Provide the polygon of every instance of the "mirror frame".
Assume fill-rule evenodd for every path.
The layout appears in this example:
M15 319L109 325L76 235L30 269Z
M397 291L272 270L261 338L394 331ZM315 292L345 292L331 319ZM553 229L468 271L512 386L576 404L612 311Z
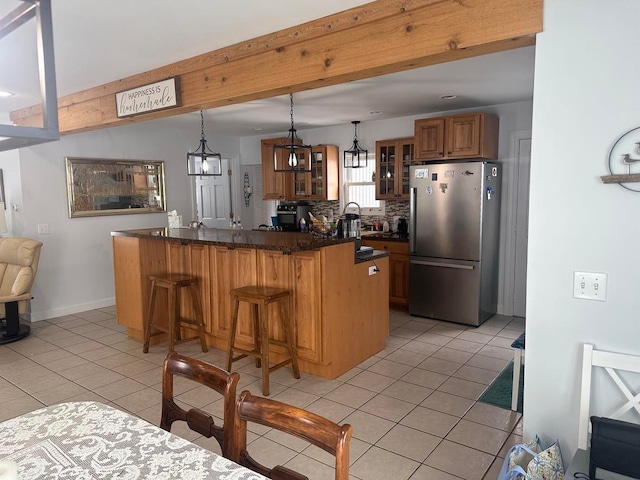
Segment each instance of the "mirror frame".
M132 160L95 158L73 157L65 157L66 169L68 212L70 218L127 214L159 213L166 211L164 161ZM94 197L111 197L128 196L149 197L152 190L157 191L152 201L143 206L133 207L129 204L128 208L123 206L115 208L95 209ZM107 185L111 185L111 191L105 191L102 195L96 195L96 180L99 174L106 174L109 179ZM142 174L152 178L153 186L135 186L132 175ZM117 181L113 176L125 179ZM143 173L143 169L147 169L150 173Z

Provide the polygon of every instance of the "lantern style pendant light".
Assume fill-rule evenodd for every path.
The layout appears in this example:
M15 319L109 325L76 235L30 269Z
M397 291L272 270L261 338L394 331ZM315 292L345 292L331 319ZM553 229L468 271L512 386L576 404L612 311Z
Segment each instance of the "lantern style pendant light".
M200 109L201 123L201 136L199 148L194 151L189 151L187 155L187 173L191 176L221 176L222 172L221 153L215 153L208 147L204 131L204 122L203 111Z
M343 151L344 165L345 168L361 168L367 166L367 160L368 150L360 148L357 135L357 128L360 122L361 121L353 121L351 122L354 126L354 140L351 149Z
M311 172L311 162L312 146L303 144L302 140L298 138L294 127L293 110L293 94L290 94L290 110L291 126L289 133L283 144L274 144L273 148L274 152L274 172Z

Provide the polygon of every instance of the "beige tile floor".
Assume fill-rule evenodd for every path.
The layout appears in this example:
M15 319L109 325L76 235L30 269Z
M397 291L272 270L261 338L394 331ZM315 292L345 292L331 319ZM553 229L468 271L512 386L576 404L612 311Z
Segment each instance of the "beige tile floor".
M271 398L311 410L339 423L349 422L354 428L351 446L351 479L473 480L495 479L506 451L522 439L521 414L475 401L512 358L510 344L524 329L524 318L495 316L477 329L409 316L406 312L391 310L390 333L384 350L335 380L327 380L304 373L297 381L286 368L271 373ZM0 421L44 406L66 401L94 400L115 406L140 416L155 424L159 424L161 393L161 367L166 351L166 345L153 346L148 354L143 354L141 344L128 338L125 329L115 322L114 306L34 323L29 338L0 347ZM257 459L302 470L313 479L333 478L332 457L317 448L265 428L250 427L251 448ZM181 402L220 415L221 400L207 388L186 380L177 382L175 392ZM239 391L246 389L260 395L260 373L248 359L234 364L241 375ZM204 355L194 342L178 346L178 351L223 366L224 352L212 349ZM183 424L176 423L172 432L219 453L218 444L191 431Z

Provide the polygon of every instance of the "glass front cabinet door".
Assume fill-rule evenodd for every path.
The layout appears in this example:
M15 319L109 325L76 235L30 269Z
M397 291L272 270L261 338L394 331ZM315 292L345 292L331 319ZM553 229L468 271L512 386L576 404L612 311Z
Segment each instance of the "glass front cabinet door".
M414 141L413 137L401 138L403 139L384 140L376 142L376 172L375 176L376 190L376 198L380 200L399 199L408 199L409 193L409 168L414 156Z
M313 147L311 161L311 171L304 173L293 173L293 200L337 200L339 192L338 181L338 147L329 145L319 145Z

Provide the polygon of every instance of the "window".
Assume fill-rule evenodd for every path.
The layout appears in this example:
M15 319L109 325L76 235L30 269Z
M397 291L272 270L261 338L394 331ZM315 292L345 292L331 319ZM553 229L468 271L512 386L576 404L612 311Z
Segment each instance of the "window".
M359 204L363 215L384 215L385 211L384 201L376 200L376 190L373 178L376 163L375 158L375 154L369 153L367 159L367 167L363 168L343 168L344 188L344 193L341 207L341 211L348 202L355 202Z

